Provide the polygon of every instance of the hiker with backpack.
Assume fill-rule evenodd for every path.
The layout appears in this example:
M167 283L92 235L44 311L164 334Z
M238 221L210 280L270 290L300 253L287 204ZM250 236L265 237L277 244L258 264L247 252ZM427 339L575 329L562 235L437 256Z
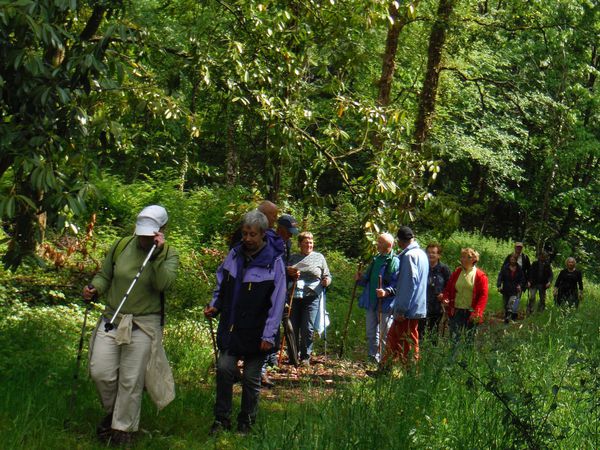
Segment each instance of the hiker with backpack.
M261 382L261 370L266 356L274 346L284 307L286 291L286 275L282 249L272 240L267 238L268 220L262 212L255 209L244 216L241 242L232 248L216 273L217 284L211 301L204 311L206 318L220 317L217 333L218 356L216 379L216 399L214 409L215 420L209 432L213 435L231 428L233 386L239 359L244 363L241 406L237 419L238 431L245 434L250 432L257 416Z
M97 428L97 435L101 441L117 445L130 443L139 426L143 387L147 389L153 401L161 408L167 405L174 397L174 382L162 344L164 317L164 293L175 280L179 264L178 252L166 243L164 233L168 218L167 212L162 206L152 205L143 209L137 217L134 235L120 239L113 244L104 261L101 270L83 290L83 299L88 302L99 296L105 297L105 308L91 337L89 355L89 371L94 381L106 414Z
M395 294L394 275L398 271L399 261L393 254L394 237L388 233L381 233L377 240L377 249L378 253L367 268L364 273L358 272L354 275L358 285L364 287L358 303L359 307L366 310L366 331L368 358L374 362L379 363L384 352L387 334L392 321L391 306ZM377 290L383 291L377 296Z

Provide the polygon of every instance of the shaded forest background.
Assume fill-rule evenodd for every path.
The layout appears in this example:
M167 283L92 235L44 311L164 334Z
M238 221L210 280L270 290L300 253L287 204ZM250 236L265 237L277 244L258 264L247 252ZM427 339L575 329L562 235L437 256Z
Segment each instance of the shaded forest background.
M459 229L507 239L525 240L530 248L545 248L561 259L571 254L595 267L600 241L598 189L600 149L599 70L600 3L586 0L502 1L446 0L399 1L365 0L261 0L152 1L0 0L0 216L6 236L5 266L16 267L35 254L46 234L84 234L93 212L101 223L130 223L134 211L120 211L118 199L109 197L113 185L151 185L172 193L174 216L177 196L209 199L227 212L228 196L237 196L232 205L267 197L302 217L328 215L314 223L334 226L330 238L348 257L358 256L374 233L403 223L442 239ZM215 238L210 222L189 241L192 248ZM232 223L244 212L233 209Z

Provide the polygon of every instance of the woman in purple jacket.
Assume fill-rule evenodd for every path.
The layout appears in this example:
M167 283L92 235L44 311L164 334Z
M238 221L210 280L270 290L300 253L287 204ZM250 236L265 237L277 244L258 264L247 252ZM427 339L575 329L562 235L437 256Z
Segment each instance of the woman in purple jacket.
M247 433L255 421L261 384L261 370L266 354L273 346L285 304L286 279L285 268L282 259L282 250L269 239L264 239L268 225L266 216L257 209L245 214L242 230L242 242L232 248L224 262L217 270L217 285L210 305L205 308L204 315L211 318L220 313L217 340L219 355L217 365L217 393L214 411L215 419L211 429L211 435L231 427L230 417L232 408L232 395L238 360L243 359L244 363L241 410L237 417L238 432Z

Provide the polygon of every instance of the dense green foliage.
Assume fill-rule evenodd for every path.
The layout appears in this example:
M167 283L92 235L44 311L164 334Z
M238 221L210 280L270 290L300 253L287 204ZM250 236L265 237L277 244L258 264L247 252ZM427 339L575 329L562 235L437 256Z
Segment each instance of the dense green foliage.
M149 402L143 405L141 448L412 448L600 448L599 289L593 282L600 267L599 181L600 177L600 97L597 79L600 66L600 3L589 0L399 0L242 0L220 1L162 0L0 0L0 251L7 271L0 271L0 436L3 448L95 448L94 427L102 415L91 382L83 377L74 409L67 405L83 311L77 299L115 237L130 234L136 213L150 203L161 203L169 210L168 240L181 252L181 273L168 298L165 345L173 366L178 389L177 400L158 416ZM567 255L575 255L585 276L586 296L580 311L563 311L553 307L514 326L497 326L493 314L502 308L500 295L492 288L486 322L475 348L424 345L419 371L377 380L340 378L332 388L314 378L262 401L257 431L244 441L232 434L208 438L215 389L210 342L201 312L214 287L214 272L242 215L264 198L271 199L315 234L316 249L325 254L335 278L328 294L331 321L327 342L331 350L339 346L358 260L374 253L374 234L410 223L422 244L435 239L444 244L444 260L453 266L461 247L472 246L482 253L480 265L493 281L514 240L524 240L530 257L542 247L550 251L558 270ZM364 359L364 316L354 308L347 345L349 358ZM99 312L95 309L87 326L89 332ZM317 340L317 352L324 352L325 341Z
M185 0L146 0L134 2L21 0L0 2L0 217L11 241L3 261L14 268L43 240L45 230L78 230L97 208L94 186L100 174L118 176L125 183L159 179L192 196L213 184L238 185L283 204L293 203L302 217L322 217L322 208L333 209L356 236L342 246L349 256L357 256L363 236L413 221L420 231L446 237L457 229L476 230L499 237L526 240L531 247L551 249L562 258L571 253L584 259L598 251L600 235L597 204L599 169L598 65L599 5L593 1L568 0L495 2L474 0L372 1L266 1L200 2Z

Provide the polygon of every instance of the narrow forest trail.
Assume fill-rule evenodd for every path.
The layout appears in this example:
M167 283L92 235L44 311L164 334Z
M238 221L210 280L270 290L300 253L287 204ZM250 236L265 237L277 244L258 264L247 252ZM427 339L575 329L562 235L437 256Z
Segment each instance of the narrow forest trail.
M333 394L341 385L362 379L369 379L368 371L378 368L374 363L361 360L346 358L338 358L335 348L327 355L312 356L310 367L301 366L297 367L287 363L287 358L278 368L269 368L269 377L276 385L271 388L262 388L261 395L263 399L279 402L292 401L300 403L309 400L319 399ZM524 312L520 312L517 321L504 324L504 311L496 311L486 317L485 322L478 328L477 342L481 343L485 339L497 339L501 335L515 328L521 328L526 325ZM351 349L350 354L361 354L362 349ZM447 337L449 333L446 322L442 335ZM242 391L239 383L235 389Z

